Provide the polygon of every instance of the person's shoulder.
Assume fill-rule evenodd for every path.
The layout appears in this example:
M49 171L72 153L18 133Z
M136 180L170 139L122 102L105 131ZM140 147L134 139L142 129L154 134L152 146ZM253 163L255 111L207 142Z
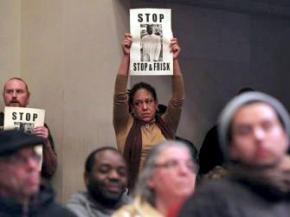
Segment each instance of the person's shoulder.
M202 182L200 186L197 189L196 194L202 194L207 193L220 195L218 194L221 193L224 195L228 193L230 194L231 193L235 190L233 189L243 188L243 187L239 182L234 179L232 179L230 175L225 175L227 176L218 179L214 179Z
M138 196L137 198L133 198L135 199L131 201L130 204L124 205L113 213L112 217L136 217L140 215L139 210L138 212L140 205L140 199Z
M212 217L219 216L215 214L221 212L225 212L223 210L227 205L227 199L225 195L225 192L228 186L231 185L231 181L227 179L222 179L218 180L211 180L198 186L195 193L185 202L180 211L179 217L193 216L200 217L206 216L207 217Z
M41 184L40 189L38 194L34 201L32 202L32 206L33 210L36 210L38 214L37 216L48 217L52 216L55 217L65 217L63 216L71 217L75 217L75 215L67 209L61 205L55 202L55 195L53 190L50 185Z
M125 205L120 208L113 213L112 217L132 217L136 216L134 214L136 211L135 206L132 204L128 204L126 205Z
M87 192L80 191L73 194L66 204L66 208L68 209L76 215L79 216L90 216L89 212L88 207L90 207L91 202L89 201Z
M88 198L88 193L85 191L81 191L77 192L73 194L72 194L70 198L66 204L68 206L80 205L84 205L88 203L89 199Z
M128 204L133 202L133 201L132 197L128 195L128 189L126 189L126 190L122 195L120 199L120 204L119 202L120 206L122 206Z
M195 195L198 194L217 194L224 191L227 187L231 185L231 181L229 179L225 178L221 178L221 179L214 180L216 179L205 181L202 183L200 185L197 189L195 193Z
M48 209L44 210L43 209L43 214L40 215L43 217L73 217L77 217L77 215L73 213L73 212L66 208L62 206L57 203L53 202Z

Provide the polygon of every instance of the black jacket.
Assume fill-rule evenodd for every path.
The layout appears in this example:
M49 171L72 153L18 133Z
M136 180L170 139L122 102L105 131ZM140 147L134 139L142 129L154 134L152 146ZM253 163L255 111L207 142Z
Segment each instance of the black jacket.
M64 208L54 202L54 195L53 190L45 186L41 186L39 193L35 196L28 206L26 207L19 203L14 200L8 199L9 198L0 197L0 217L76 217L71 212Z
M224 160L222 150L221 150L219 141L218 132L217 126L212 127L207 133L200 149L199 156L199 173L202 175L207 173L213 169L214 167L220 165L221 167L224 163Z
M273 188L260 185L257 183L251 183L229 178L225 179L226 180L213 181L202 186L197 191L183 206L178 216L181 217L255 217L288 217L290 213L290 193L282 193Z

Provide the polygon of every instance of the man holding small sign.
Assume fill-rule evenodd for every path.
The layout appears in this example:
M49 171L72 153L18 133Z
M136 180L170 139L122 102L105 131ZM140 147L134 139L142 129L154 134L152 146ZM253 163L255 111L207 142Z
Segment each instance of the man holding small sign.
M54 147L54 142L47 125L33 127L34 125L30 123L25 123L23 122L34 120L39 118L37 113L21 112L14 111L11 115L12 115L12 120L19 122L14 122L15 125L18 124L20 129L25 129L25 131L29 131L33 134L43 138L45 140L45 144L43 147L43 160L41 172L42 177L48 179L52 178L56 170L57 164L57 156ZM3 90L3 98L5 105L8 109L11 107L23 107L21 108L27 107L30 98L30 94L27 83L23 79L16 77L14 77L5 82ZM0 126L3 126L4 122L4 114L2 111L0 114ZM42 122L44 122L44 113ZM26 109L33 111L33 109ZM40 109L34 109L38 111Z

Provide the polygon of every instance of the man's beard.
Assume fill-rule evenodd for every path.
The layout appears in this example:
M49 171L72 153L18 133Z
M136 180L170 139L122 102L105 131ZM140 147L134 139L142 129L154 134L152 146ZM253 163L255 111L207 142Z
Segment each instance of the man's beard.
M9 102L9 106L14 107L21 107L20 102L17 100L12 100Z
M88 191L91 197L96 201L102 205L106 207L115 207L118 202L119 202L122 195L122 193L121 193L118 195L115 193L108 192L103 185L103 184L95 180L91 180L93 179L91 177L87 186Z

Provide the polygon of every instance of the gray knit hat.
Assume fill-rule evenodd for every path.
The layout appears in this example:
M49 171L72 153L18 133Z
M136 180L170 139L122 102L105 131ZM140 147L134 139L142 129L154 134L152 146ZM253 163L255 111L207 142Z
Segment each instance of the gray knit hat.
M233 117L239 108L244 105L253 102L262 102L272 107L277 113L287 134L290 135L290 122L289 115L283 104L273 97L264 93L259 92L255 91L256 92L249 92L239 95L235 97L226 105L221 114L219 118L219 123L218 130L221 149L223 153L226 160L229 160L228 152L230 127Z

